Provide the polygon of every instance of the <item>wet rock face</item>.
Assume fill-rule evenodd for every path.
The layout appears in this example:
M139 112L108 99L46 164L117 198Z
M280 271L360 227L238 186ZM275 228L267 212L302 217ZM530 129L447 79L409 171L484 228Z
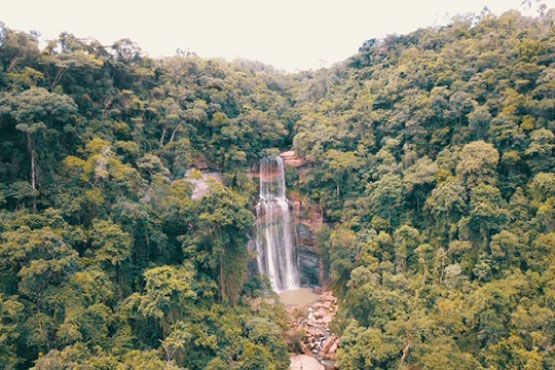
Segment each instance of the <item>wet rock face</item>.
M319 257L314 249L310 247L303 246L299 245L297 248L297 255L300 277L301 286L305 286L316 287L320 285L319 279L320 273L320 268Z
M311 246L313 245L313 241L315 237L314 234L311 229L306 226L306 225L302 223L298 223L297 226L297 237L299 240L299 244L303 245ZM297 216L300 217L300 215Z
M318 255L311 249L302 247L297 250L301 285L304 286L316 287L320 285L319 280L320 272Z
M302 201L294 204L295 211L297 246L297 258L299 269L301 285L313 287L325 285L321 278L321 267L320 258L317 251L318 243L316 235L316 231L321 227L321 224L314 224L311 220L310 215Z

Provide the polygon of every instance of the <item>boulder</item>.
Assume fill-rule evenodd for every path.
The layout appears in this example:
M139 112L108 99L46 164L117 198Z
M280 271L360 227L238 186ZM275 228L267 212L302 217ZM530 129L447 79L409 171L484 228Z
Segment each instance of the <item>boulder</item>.
M291 361L290 370L325 370L324 366L321 364L313 357L302 354L298 355L291 355Z
M336 337L332 336L328 338L322 347L321 353L325 355L329 353L330 349L335 342L335 338Z
M330 348L327 355L328 355L329 359L335 360L335 358L338 346L338 341L336 340Z

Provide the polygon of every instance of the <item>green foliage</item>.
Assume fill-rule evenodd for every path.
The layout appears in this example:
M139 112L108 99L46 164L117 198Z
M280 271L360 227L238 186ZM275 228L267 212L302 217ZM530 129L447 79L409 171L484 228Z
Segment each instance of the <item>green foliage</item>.
M321 204L330 229L321 247L332 285L340 299L340 312L332 327L342 338L337 358L340 369L549 369L553 360L553 307L544 286L552 277L553 245L554 198L553 193L554 151L552 9L532 19L512 10L497 17L487 13L475 18L462 18L445 27L421 29L411 34L367 41L347 63L304 75L308 83L298 87L295 109L301 114L293 142L295 150L312 161L313 166L298 184L310 201ZM533 320L531 312L547 324L540 328Z
M63 33L40 51L35 37L2 26L0 32L0 295L0 369L150 369L259 368L286 369L289 364L282 317L268 309L262 312L252 310L249 300L266 293L260 289L241 295L247 279L247 242L254 220L250 208L255 184L242 173L245 168L258 161L266 148L286 147L291 141L295 115L290 112L294 100L287 90L293 79L264 66L247 62L231 63L183 55L157 60L146 57L131 40L120 40L109 46ZM189 169L195 180L202 174L198 169L225 172L225 184L214 181L204 199L191 200L193 185L184 179Z
M398 348L391 337L384 336L380 329L368 328L361 328L354 322L347 327L342 338L342 347L338 355L338 364L342 369L353 370L365 368L391 368L395 367Z
M249 273L247 244L254 222L252 210L257 184L246 175L264 154L291 147L308 161L308 168L287 173L287 182L308 205L320 205L326 223L319 235L318 250L326 275L340 300L340 311L331 327L342 337L337 359L341 369L551 369L555 360L555 243L555 155L553 10L545 10L533 19L512 10L497 17L485 12L476 18L460 17L445 27L425 28L406 35L367 40L355 56L331 68L288 75L256 62L214 60L182 55L155 60L145 56L134 42L125 39L108 46L64 33L40 50L36 36L0 27L0 369L288 369L284 307L265 301L263 285ZM192 199L194 185L205 170L222 172L223 183L210 179L205 197Z
M247 209L246 199L239 194L225 187L217 182L212 182L210 194L206 196L194 207L190 216L191 234L183 239L183 251L186 257L195 263L200 271L204 272L218 282L221 299L236 302L244 284L247 256L246 244L249 231L254 222L252 214Z

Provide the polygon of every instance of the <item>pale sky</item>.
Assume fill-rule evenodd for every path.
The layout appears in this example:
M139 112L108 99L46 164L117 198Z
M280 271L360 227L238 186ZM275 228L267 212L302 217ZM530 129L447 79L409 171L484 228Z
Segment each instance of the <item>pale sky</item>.
M341 61L354 54L366 39L383 37L388 34L404 34L422 27L445 24L453 15L470 12L479 13L486 5L495 15L510 9L522 9L522 0L345 0L338 1L318 0L158 0L154 1L102 0L1 0L0 20L10 28L25 31L38 30L43 40L54 39L65 30L79 37L91 37L106 45L122 38L130 38L153 57L174 55L177 48L192 51L203 57L244 58L256 60L288 71L314 69ZM555 0L543 0L549 8L555 7Z

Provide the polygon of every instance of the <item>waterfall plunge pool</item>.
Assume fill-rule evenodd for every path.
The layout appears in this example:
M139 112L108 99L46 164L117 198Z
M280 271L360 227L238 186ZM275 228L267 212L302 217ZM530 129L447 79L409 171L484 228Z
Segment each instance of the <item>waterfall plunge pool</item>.
M290 305L305 306L310 304L314 302L318 299L319 295L314 292L312 288L298 288L296 289L286 290L278 292L281 302L286 305Z

